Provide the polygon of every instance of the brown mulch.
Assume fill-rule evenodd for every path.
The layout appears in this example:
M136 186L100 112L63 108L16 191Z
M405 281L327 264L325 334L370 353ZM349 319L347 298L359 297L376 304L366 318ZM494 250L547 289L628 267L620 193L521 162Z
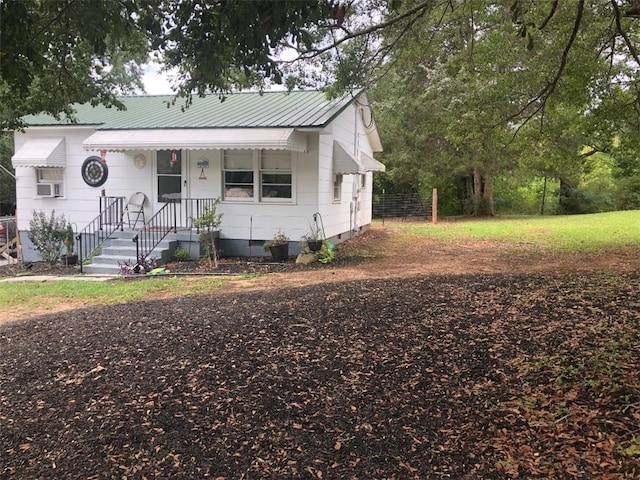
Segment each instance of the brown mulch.
M640 270L624 251L601 261L619 270L591 268L598 260L592 257L563 270L560 259L529 257L488 244L476 251L476 270L463 273L411 262L411 247L381 258L361 256L357 242L343 248L343 266L277 272L256 281L282 285L284 278L297 278L300 286L177 298L71 311L0 326L0 478L389 479L497 479L526 478L639 479L640 475ZM528 263L554 265L545 271L520 272ZM395 274L393 267L404 254L408 275ZM432 254L452 255L444 245L429 245ZM392 278L381 278L380 265L387 263ZM498 258L511 272L499 271L491 258ZM465 264L463 257L448 265Z

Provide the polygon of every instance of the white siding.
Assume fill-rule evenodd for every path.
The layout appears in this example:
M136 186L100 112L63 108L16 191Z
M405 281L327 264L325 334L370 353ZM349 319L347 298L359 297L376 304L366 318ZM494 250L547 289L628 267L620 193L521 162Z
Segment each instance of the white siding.
M360 188L360 175L343 175L341 201L333 201L333 141L338 140L357 157L362 153L373 155L358 106L354 103L348 107L321 132L307 132L308 152L292 152L293 183L293 203L221 202L217 210L222 214L221 239L268 240L279 230L283 230L293 241L298 241L308 232L315 213L320 213L327 238L348 238L351 232L369 224L371 220L372 173L367 173L365 189ZM150 199L147 218L162 204L157 204L156 151L107 152L109 175L105 184L99 187L90 187L82 180L81 165L88 156L100 154L83 149L82 142L94 132L93 128L69 126L29 128L26 133L15 132L16 152L29 137L65 137L66 165L63 171L64 187L60 198L37 198L35 190L35 169L31 167L16 168L19 230L27 230L32 210L63 212L79 231L99 214L99 194L103 188L108 196L118 196L126 198L140 190ZM222 195L222 150L194 150L182 151L183 167L183 185L182 196L186 198L216 198ZM139 153L147 158L143 168L135 168L133 159ZM202 168L197 165L200 160L208 160L209 166L204 168L205 179L200 179Z
M355 156L359 158L361 153L366 153L372 156L372 149L364 128L359 110L356 105L352 104L328 126L320 137L320 152L319 156L321 166L319 174L320 208L324 222L327 238L348 233L352 230L357 231L361 227L369 225L371 221L371 203L372 173L367 173L366 189L360 189L360 175L344 175L340 202L333 202L333 141L338 140Z
M101 187L90 187L82 180L81 169L82 164L87 157L98 154L97 152L87 151L82 147L82 141L94 131L90 128L73 127L51 128L29 128L28 134L16 132L15 137L16 152L26 141L29 137L65 137L66 165L63 170L63 188L61 197L53 198L40 198L36 196L36 186L35 167L20 167L16 169L16 191L18 210L18 228L22 230L28 229L28 224L34 210L48 212L54 209L58 214L64 213L66 218L80 229L99 214L99 196L103 187L109 196L128 196L139 190L148 193L150 189L149 171L151 162L149 160L143 170L133 168L133 153L107 153L107 163L109 174L107 180ZM150 152L145 152L148 158Z
M220 237L224 239L268 240L280 229L293 241L298 241L307 233L314 213L318 212L317 153L317 135L309 133L308 146L309 152L292 152L293 179L294 185L294 197L293 204L288 202L280 204L251 202L246 203L230 202L221 202L218 207L218 211L223 214ZM218 184L222 183L221 170L216 173Z

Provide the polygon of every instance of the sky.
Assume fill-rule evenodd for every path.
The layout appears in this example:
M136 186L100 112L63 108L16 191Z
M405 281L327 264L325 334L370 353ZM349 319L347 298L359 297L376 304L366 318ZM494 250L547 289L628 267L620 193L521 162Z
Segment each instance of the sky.
M146 94L151 95L160 95L171 94L175 93L171 89L170 73L160 73L160 66L154 63L149 63L144 67L143 81L144 87L145 85Z

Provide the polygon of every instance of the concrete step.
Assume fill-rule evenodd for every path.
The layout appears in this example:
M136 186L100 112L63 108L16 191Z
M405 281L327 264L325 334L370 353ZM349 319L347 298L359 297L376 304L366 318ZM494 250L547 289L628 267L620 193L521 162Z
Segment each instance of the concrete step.
M103 245L101 254L92 258L91 264L83 266L83 272L93 274L116 274L121 273L123 265L135 265L136 261L136 244L129 238L112 238ZM174 235L169 235L158 244L151 253L148 258L156 258L157 265L170 261L177 246L178 242Z

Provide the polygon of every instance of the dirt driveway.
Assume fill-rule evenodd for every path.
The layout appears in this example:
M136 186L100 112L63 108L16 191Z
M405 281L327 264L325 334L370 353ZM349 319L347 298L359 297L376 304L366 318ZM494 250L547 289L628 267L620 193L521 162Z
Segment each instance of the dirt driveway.
M338 246L338 257L345 260L319 269L285 272L246 281L234 282L235 286L243 288L269 288L281 286L292 286L346 280L409 277L423 275L443 275L493 273L550 273L604 271L624 273L640 270L640 252L631 248L593 254L555 253L542 252L533 245L471 240L454 242L429 239L423 236L400 233L404 224L393 223L389 225L376 224L364 234Z

